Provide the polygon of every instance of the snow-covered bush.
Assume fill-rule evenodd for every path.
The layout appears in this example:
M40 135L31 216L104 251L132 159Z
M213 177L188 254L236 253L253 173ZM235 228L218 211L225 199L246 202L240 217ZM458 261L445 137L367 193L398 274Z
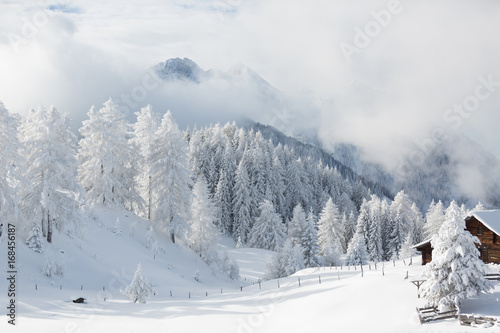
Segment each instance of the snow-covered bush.
M45 255L45 262L42 268L42 274L48 277L58 276L62 276L64 274L65 266L62 256L57 260L55 260L53 255L51 251L47 251Z
M147 278L142 274L142 268L141 264L139 264L131 282L126 288L120 292L127 297L132 303L140 302L141 303L146 303L146 299L150 297L150 296L153 291L153 289Z
M268 262L266 266L265 277L267 279L271 279L285 277L290 275L294 273L299 270L304 268L304 262L301 245L293 245L291 240L287 239L283 248L278 251Z
M42 247L42 232L40 227L38 224L34 224L26 240L26 244L27 244L29 248L36 252L41 253L43 252Z
M122 233L121 223L119 218L117 217L115 224L113 228L113 233L116 235L121 235Z
M240 278L239 271L239 267L236 261L233 257L228 256L228 255L229 254L225 253L220 258L219 256L218 266L219 270L229 277L234 280L238 280Z
M155 234L153 229L153 225L148 228L148 230L145 237L146 248L151 249L153 245L156 241L155 238Z

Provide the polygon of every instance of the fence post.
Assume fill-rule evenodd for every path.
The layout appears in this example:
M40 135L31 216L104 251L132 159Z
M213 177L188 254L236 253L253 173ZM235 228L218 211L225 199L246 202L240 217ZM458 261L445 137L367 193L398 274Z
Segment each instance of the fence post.
M319 284L321 284L321 276L318 276L319 280Z
M298 282L300 288L301 285L300 278L298 278Z
M277 280L278 288L280 288L280 286L279 279Z
M364 276L363 266L361 265L360 264L361 269L362 277Z

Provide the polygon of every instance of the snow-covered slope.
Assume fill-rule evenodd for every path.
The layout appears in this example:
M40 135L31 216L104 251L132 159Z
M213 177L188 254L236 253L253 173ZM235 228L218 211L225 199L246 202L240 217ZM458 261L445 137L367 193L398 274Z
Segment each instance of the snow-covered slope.
M418 279L423 268L418 257L413 257L413 265L400 261L363 267L363 273L359 267L327 267L302 270L292 276L278 280L261 281L266 261L273 252L246 248L234 249L234 242L226 238L220 238L219 249L235 257L240 267L241 281L233 281L215 272L205 264L190 250L179 244L175 245L159 237L156 255L146 247L147 222L125 211L99 208L95 210L95 219L87 221L87 233L83 239L72 239L62 235L56 235L56 245L51 248L45 247L45 253L52 251L55 258L64 258L65 272L62 277L44 277L40 273L45 257L30 250L24 244L18 243L17 319L15 327L8 324L6 318L0 322L0 332L165 332L295 332L304 330L323 332L327 331L350 332L418 332L425 331L456 332L460 330L456 322L452 320L420 325L414 307L423 306L423 300L417 298L417 291L411 280ZM130 281L138 263L142 263L144 274L153 285L155 292L146 304L130 303L120 292ZM496 282L494 292L464 302L462 312L493 316L498 316L500 283ZM77 305L70 301L79 297L86 297L86 303ZM115 226L117 217L120 221L121 235L117 235ZM0 269L5 277L6 272L5 261L1 261ZM2 278L0 286L6 291L6 280ZM197 282L193 276L197 270L200 278ZM7 304L4 292L1 304ZM498 271L498 266L491 266L491 270ZM6 246L4 237L1 246Z

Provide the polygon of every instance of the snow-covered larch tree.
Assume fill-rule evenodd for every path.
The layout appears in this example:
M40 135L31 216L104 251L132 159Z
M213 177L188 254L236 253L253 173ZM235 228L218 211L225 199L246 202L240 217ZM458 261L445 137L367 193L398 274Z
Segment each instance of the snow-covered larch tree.
M52 242L53 226L62 232L65 228L69 233L80 220L83 190L77 181L77 161L75 157L75 143L73 134L69 131L69 121L52 106L47 112L42 106L36 111L32 111L21 127L21 136L25 146L25 154L27 161L27 172L26 177L33 186L26 189L23 198L23 208L30 223L41 223L42 231L48 242Z
M275 211L273 204L268 200L264 200L259 207L261 214L256 220L250 234L249 246L259 248L275 251L279 249L283 244L286 238L285 226L283 225L281 217Z
M16 120L4 106L0 101L0 147L2 147L0 150L0 219L6 228L8 223L16 223L19 221L23 221L21 212L19 208L20 201L17 190L15 187L19 182L21 176L16 167L24 163L23 159L19 153L22 146L18 138L18 125ZM19 228L22 225L16 224Z
M153 294L153 289L150 283L147 278L143 275L142 270L142 266L143 265L139 264L135 272L131 283L127 286L120 292L124 295L133 303L146 303L146 301L150 296L152 292Z
M208 186L203 175L199 175L197 180L193 187L193 198L191 206L191 218L189 222L191 230L189 237L190 246L195 252L199 254L202 259L209 264L214 262L218 259L217 254L216 245L219 232L216 226L215 206L208 194Z
M339 211L337 207L333 202L331 196L326 203L320 215L318 222L318 242L321 248L321 255L323 256L323 260L326 265L336 265L340 264L340 257L343 252L344 235L345 233L340 217Z
M440 199L437 204L433 201L430 205L425 218L426 221L423 228L424 232L425 239L429 239L436 235L441 227L445 219L444 212L444 207Z
M152 154L154 137L160 123L158 115L153 112L150 104L136 113L137 117L137 121L132 126L133 130L133 138L130 140L133 147L138 148L138 154L137 167L138 173L136 176L136 180L138 188L138 192L144 201L145 205L145 217L149 220L151 220L152 194L152 181L151 172Z
M188 167L188 147L186 142L182 133L173 119L169 110L163 117L159 128L155 135L152 152L152 161L150 170L152 190L153 221L160 225L161 228L168 232L173 243L177 237L183 238L188 228L187 221L189 218L189 209L191 197L191 192L189 186L191 181L190 176L190 171Z
M423 297L433 306L438 306L440 310L448 310L454 307L460 310L460 304L464 299L474 297L480 293L489 291L491 287L490 282L483 277L486 272L486 266L479 257L479 252L475 243L480 243L479 239L469 233L466 229L463 213L458 205L453 201L447 210L446 218L438 234L434 235L430 241L433 248L432 261L426 265L422 277L426 280L421 289Z
M83 121L83 125L79 130L82 137L79 143L80 147L78 155L81 164L78 169L78 176L80 182L87 192L87 204L102 204L108 206L122 206L130 210L136 195L132 192L136 187L130 170L132 157L132 152L127 137L129 133L123 114L118 110L118 106L110 98L101 109L96 110L93 105L88 114L89 119Z

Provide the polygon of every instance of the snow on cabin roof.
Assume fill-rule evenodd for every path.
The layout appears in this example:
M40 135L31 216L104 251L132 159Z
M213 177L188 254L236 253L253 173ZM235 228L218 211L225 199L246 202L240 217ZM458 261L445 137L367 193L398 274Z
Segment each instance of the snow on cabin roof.
M482 210L480 211L473 211L469 213L470 217L474 216L474 217L495 233L500 236L500 210Z
M413 245L411 248L417 249L418 248L431 243L431 240L429 239L427 240L426 240L420 243Z

